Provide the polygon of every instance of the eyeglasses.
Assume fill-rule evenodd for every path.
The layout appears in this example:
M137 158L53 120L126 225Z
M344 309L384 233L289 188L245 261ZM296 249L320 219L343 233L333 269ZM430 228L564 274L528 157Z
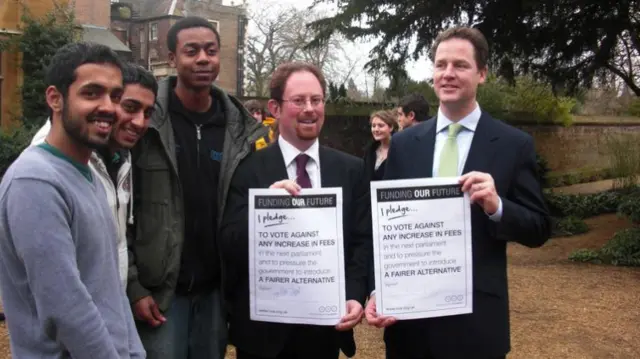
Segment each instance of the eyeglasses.
M300 108L304 108L308 102L310 103L312 107L319 107L319 106L324 104L325 100L323 97L317 96L319 97L312 97L308 99L303 97L297 97L287 100L281 100L284 102L289 102L295 106L296 107Z

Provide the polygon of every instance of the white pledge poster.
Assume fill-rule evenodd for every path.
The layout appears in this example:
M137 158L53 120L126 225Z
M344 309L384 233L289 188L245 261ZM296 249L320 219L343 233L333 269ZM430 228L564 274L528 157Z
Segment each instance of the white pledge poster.
M376 295L376 306L379 314L395 317L400 320L436 317L472 313L472 252L470 202L468 194L462 192L457 178L426 178L421 179L378 181L371 182L371 189Z
M346 313L345 275L343 245L342 204L342 188L321 188L317 189L303 189L299 195L294 197L283 189L249 189L249 267L250 289L250 320L295 324L336 325Z

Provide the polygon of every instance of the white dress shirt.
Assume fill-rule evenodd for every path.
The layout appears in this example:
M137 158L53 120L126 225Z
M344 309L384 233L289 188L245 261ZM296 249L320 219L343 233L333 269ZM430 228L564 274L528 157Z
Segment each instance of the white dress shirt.
M481 111L480 107L476 102L476 106L473 111L458 122L462 127L456 138L458 149L458 167L457 176L463 175L462 174L471 145L475 131L481 116ZM447 118L439 107L437 117L433 165L432 174L437 177L440 161L441 153L448 136L448 126L454 122ZM502 201L499 197L499 207L495 214L488 216L492 220L498 222L502 216Z
M278 143L282 153L287 171L288 178L295 181L297 177L297 167L295 159L299 154L304 153L310 157L306 165L306 170L309 176L312 188L321 188L320 164L319 155L319 143L317 139L314 142L306 151L300 151L288 142L281 136L278 136Z

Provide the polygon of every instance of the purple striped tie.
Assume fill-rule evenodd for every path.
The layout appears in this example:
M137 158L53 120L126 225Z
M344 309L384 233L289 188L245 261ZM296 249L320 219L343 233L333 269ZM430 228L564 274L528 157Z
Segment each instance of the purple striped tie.
M295 158L296 164L296 174L297 178L296 182L303 188L312 188L310 179L306 169L306 165L309 159L309 156L305 154L300 154Z

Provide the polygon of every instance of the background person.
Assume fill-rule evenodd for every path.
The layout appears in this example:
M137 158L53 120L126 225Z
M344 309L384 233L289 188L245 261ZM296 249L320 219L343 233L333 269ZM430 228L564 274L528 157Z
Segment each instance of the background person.
M405 96L400 100L397 109L397 118L399 127L403 130L425 121L429 119L429 105L424 96L418 93L413 93Z

